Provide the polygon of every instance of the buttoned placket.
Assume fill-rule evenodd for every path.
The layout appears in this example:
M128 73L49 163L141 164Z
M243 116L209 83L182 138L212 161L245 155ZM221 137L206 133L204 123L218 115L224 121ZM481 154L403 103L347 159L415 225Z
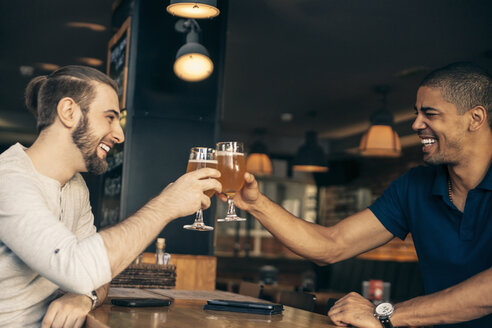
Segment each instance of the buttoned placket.
M458 229L459 239L463 241L470 241L474 239L474 231L478 213L477 212L480 206L478 194L481 191L473 189L468 192L467 197L465 202L464 211L462 212L454 205L448 197L444 197L446 198L445 204L449 206L454 215L458 217Z
M459 235L461 240L468 241L474 239L474 232L475 228L478 218L480 206L484 204L480 204L480 190L476 189L473 189L468 192L467 197L465 204L464 211L462 214L461 218Z
M64 212L64 208L63 204L64 200L64 196L63 196L66 190L67 186L67 184L66 184L62 187L60 187L59 192L59 204L60 208L59 221L63 221Z
M62 188L60 188L59 195L59 202L60 210L59 217L59 221L62 221L63 210L62 203Z

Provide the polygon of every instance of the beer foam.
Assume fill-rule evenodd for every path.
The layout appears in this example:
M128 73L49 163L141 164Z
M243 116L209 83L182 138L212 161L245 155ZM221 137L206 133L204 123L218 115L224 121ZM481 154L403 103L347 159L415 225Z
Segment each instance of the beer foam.
M187 162L192 163L207 163L218 164L218 161L216 160L190 160Z
M233 155L240 156L244 156L244 153L240 152L226 151L216 151L216 156L229 156Z

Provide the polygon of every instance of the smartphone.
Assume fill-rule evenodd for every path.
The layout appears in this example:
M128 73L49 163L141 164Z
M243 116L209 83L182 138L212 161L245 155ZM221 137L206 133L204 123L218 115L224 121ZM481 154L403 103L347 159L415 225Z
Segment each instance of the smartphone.
M222 311L241 312L245 313L268 314L277 314L282 313L283 309L283 305L279 304L256 302L237 301L227 300L221 300L215 299L213 300L208 300L206 305L204 307L205 310L217 310Z
M172 302L171 298L167 299L147 298L116 298L111 300L111 304L120 306L131 307L152 307L169 306Z
M218 305L226 306L245 307L251 308L268 309L273 309L276 304L269 303L255 302L243 301L223 300L215 299L213 300L209 300L208 299L207 304Z

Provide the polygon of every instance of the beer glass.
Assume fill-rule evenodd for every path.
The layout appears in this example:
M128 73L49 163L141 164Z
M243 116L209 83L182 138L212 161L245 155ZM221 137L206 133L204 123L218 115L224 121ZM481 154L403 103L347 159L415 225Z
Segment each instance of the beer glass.
M216 147L217 168L221 172L221 176L218 180L222 185L222 192L226 194L228 203L228 209L226 218L216 220L220 222L241 221L247 220L236 215L233 199L236 192L240 191L244 183L244 175L246 170L245 165L245 158L243 150L243 144L239 142L219 142Z
M216 169L217 167L216 153L213 148L199 147L193 147L190 151L189 159L186 171L187 173L196 170L203 168L208 167ZM205 225L203 219L203 212L200 208L196 213L195 222L191 225L186 225L182 227L189 230L206 231L210 231L214 229L213 227ZM215 190L208 190L204 192L209 198L214 194Z

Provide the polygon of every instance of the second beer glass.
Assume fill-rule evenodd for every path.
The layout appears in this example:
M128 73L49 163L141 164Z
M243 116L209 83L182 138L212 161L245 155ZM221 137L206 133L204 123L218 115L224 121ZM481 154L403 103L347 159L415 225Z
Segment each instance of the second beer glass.
M218 169L221 173L221 177L218 179L222 186L222 192L227 195L228 207L227 215L225 218L216 220L221 222L238 221L245 221L246 219L238 217L236 214L233 199L236 192L240 191L244 183L245 165L245 161L243 148L243 144L239 142L218 142L216 149L216 154Z
M186 171L187 173L193 171L203 168L208 167L216 169L217 167L216 153L214 149L210 148L202 147L193 147L190 151L190 155ZM196 213L196 219L192 225L185 225L183 228L190 230L206 231L210 231L214 229L213 227L205 225L203 221L203 212L200 208ZM209 197L210 197L214 194L214 190L209 190L204 193Z

